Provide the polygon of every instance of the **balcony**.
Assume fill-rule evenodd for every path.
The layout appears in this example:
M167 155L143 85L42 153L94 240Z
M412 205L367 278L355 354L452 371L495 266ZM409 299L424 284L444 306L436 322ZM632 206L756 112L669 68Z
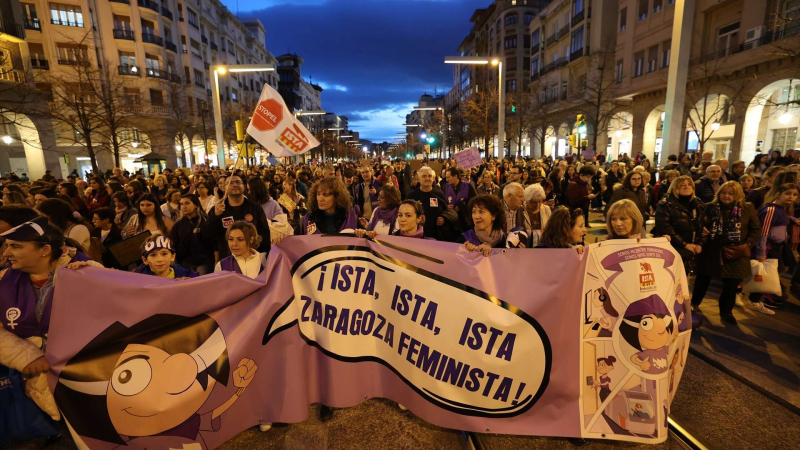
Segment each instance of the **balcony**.
M125 29L118 29L113 29L113 34L115 39L121 39L135 41L135 35L133 30Z
M168 40L165 40L165 48L170 51L177 53L177 45L174 43Z
M192 49L191 54L195 57L202 60L203 59L201 54L197 51L194 49Z
M32 30L41 31L41 24L38 18L27 18L27 17L23 19L25 29Z
M161 8L161 12L162 16L163 16L171 21L173 21L173 15L171 11L167 8L163 6Z
M538 69L537 71L531 74L531 81L535 81L538 80L539 76Z
M205 84L204 84L203 80L194 79L196 80L194 82L195 86L202 88L205 88Z
M571 20L571 24L573 27L580 23L584 20L584 17L585 9L584 9L574 15Z
M85 66L89 66L90 64L89 60L84 59L80 61L75 59L63 59L59 58L58 60L58 64L60 65Z
M162 115L171 115L172 111L170 107L162 105L152 105L151 108L151 113Z
M235 56L235 50L229 47L228 50L227 50L229 54Z
M127 75L140 77L141 75L140 71L137 66L131 65L121 65L118 67L118 71L120 75Z
M146 69L147 75L147 77L154 78L162 79L165 80L169 80L169 74L165 71L157 69L152 68L148 68Z
M537 43L532 44L531 49L531 55L535 55L536 54L540 51L541 43L539 42L535 42Z
M48 60L44 59L40 59L32 58L31 61L31 66L33 69L48 70L49 70L49 64Z
M201 36L201 42L204 44L208 45L209 41L208 43L208 38L205 36Z
M72 22L64 20L56 19L52 19L51 17L51 24L64 26L75 27L83 28L84 25L83 22Z
M783 27L784 28L765 33L761 38L748 41L741 44L740 45L714 51L708 54L690 60L690 65L694 65L706 63L738 53L785 39L800 35L800 25Z
M210 46L212 51L217 51L218 49L217 43L211 42Z
M12 82L17 83L25 83L25 76L24 72L16 70L0 70L0 81Z
M560 39L565 36L569 34L570 28L570 26L571 25L567 24L559 30L557 39Z
M128 103L123 103L120 107L121 110L130 113L134 113L139 114L143 112L143 108L141 104L142 103L135 102L132 102Z
M575 61L575 60L584 56L584 48L581 48L572 52L570 55L570 61Z
M128 0L108 0L111 2L121 3L124 4L129 5L130 3L130 1Z
M204 68L205 70L209 70L210 68L210 64L208 62L204 62Z
M168 76L169 81L175 83L180 84L181 82L181 77L178 75L174 73L169 73Z
M140 8L141 7L149 9L158 13L160 12L158 3L155 2L151 0L138 0L138 4Z
M143 32L142 35L142 41L146 43L149 43L161 46L163 47L163 38L160 37L153 34Z
M546 43L546 47L548 47L557 41L557 36L558 35L554 34L547 38Z

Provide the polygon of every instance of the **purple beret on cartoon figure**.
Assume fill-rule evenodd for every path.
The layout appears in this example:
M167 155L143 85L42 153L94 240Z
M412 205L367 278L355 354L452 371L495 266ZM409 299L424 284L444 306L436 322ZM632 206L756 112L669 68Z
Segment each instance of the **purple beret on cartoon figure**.
M647 374L659 374L664 373L668 370L667 359L674 326L672 317L668 308L658 295L654 294L630 304L625 313L619 329L624 340L638 351L631 356L630 361Z

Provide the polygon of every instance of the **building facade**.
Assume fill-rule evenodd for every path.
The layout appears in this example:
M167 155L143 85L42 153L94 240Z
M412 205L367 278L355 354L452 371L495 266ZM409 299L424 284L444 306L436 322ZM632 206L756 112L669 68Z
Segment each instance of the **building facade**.
M135 161L141 155L153 151L166 156L168 164L174 167L216 161L217 144L215 139L211 94L212 73L208 69L215 64L277 64L276 60L265 46L265 29L258 19L237 19L219 0L111 0L107 1L85 0L26 0L19 3L25 34L23 44L25 85L47 101L53 98L50 94L79 73L97 73L124 94L125 129L116 134L130 136L120 141L121 165L130 170L139 168ZM4 116L21 135L0 151L0 171L26 171L36 179L45 168L61 174L90 167L82 140L66 135L65 127L43 114L26 114L26 109L7 96L1 102ZM278 76L274 71L218 74L227 156L235 152L233 122L252 110L264 82L278 88ZM98 164L103 171L115 165L104 136L96 137ZM104 102L95 96L87 96L87 101Z

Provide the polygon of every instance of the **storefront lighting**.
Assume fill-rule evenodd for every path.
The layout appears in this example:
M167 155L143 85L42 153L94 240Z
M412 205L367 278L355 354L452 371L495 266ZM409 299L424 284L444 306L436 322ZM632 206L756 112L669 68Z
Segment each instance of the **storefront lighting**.
M786 112L780 116L779 120L782 125L788 125L791 120L792 116L788 111ZM5 141L7 136L4 136L3 140L7 143L9 143Z
M131 144L133 148L137 148L139 144L140 143L133 141L135 142L131 142L133 143Z

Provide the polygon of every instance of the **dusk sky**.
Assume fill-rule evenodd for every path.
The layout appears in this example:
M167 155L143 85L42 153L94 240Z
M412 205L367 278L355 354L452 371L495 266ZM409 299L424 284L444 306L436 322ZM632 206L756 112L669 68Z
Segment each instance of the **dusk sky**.
M259 17L266 29L266 46L276 56L289 52L299 54L305 61L302 70L303 77L323 87L322 105L325 110L349 117L350 129L360 132L360 137L378 142L390 141L401 131L405 118L423 93L447 92L452 84L452 67L443 63L444 57L455 54L458 46L470 30L470 18L474 10L491 4L491 0L238 0L238 10L241 17ZM237 0L221 0L235 14L237 10Z

